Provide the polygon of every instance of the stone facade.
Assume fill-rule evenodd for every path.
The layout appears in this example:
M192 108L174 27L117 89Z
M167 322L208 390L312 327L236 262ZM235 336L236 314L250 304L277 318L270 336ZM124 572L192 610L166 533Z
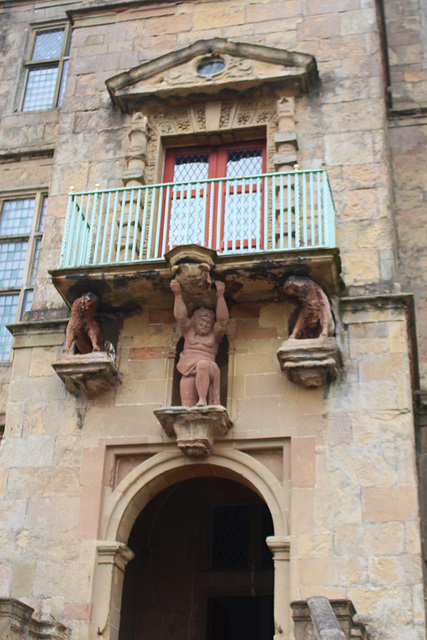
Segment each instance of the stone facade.
M426 634L416 455L425 461L425 437L415 437L414 394L426 374L424 252L425 171L426 43L420 24L425 24L425 1L388 0L383 9L375 0L235 0L217 0L42 3L10 0L1 6L0 49L4 56L0 73L0 196L6 200L32 189L49 193L32 309L13 324L13 358L0 365L0 415L5 414L5 432L0 451L0 591L5 617L20 609L28 634L40 629L71 640L123 640L128 628L120 628L121 599L136 576L125 567L145 567L141 549L131 548L138 528L174 488L203 478L238 484L269 509L272 525L266 541L274 559L274 640L294 640L290 603L316 596L352 602L371 640L421 640ZM260 138L266 140L266 171L289 171L297 161L302 171L326 166L336 207L336 252L316 250L240 260L219 256L212 270L226 283L228 360L221 381L226 393L227 428L216 430L207 456L186 456L161 428L153 411L174 405L176 378L174 370L180 335L172 313L171 272L165 259L146 266L58 270L70 186L77 191L161 183L167 147L212 146ZM281 371L276 353L293 330L295 306L283 295L283 284L292 273L308 275L328 294L336 326L335 372L316 389L295 384ZM63 350L70 303L90 286L98 286L100 321L113 335L121 384L107 385L99 395L71 395L52 367ZM62 108L21 111L32 31L69 22L74 32ZM226 88L203 92L190 82L196 58L185 59L185 82L175 73L179 52L201 41L228 48ZM179 514L171 510L171 530L166 532L169 511L161 514L158 530L167 560L155 577L154 612L160 617L161 574L177 589L177 567L184 563L187 522L181 528ZM205 639L207 600L223 597L213 578L202 603L160 631L196 640ZM174 54L172 67L152 78L149 98L138 66L153 61L159 69L166 54ZM255 63L242 65L242 50L261 56ZM206 568L209 562L192 550L189 561ZM114 79L122 73L132 80L113 91ZM243 44L270 47L268 59ZM180 556L174 559L174 526L179 530ZM243 580L227 593L245 595ZM308 63L295 81L289 73ZM258 583L263 598L273 587ZM180 595L183 604L191 589L187 584ZM184 495L185 514L192 511ZM175 599L171 587L164 600ZM200 513L194 521L207 526ZM290 52L285 66L283 50Z

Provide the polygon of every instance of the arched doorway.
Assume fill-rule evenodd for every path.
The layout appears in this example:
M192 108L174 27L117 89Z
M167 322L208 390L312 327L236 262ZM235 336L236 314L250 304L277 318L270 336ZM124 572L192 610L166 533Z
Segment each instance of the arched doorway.
M273 534L273 522L267 506L255 492L238 482L220 477L200 477L181 481L170 486L154 497L142 511L136 520L129 537L128 546L136 555L127 566L123 586L119 640L152 640L171 638L176 640L269 640L274 635L273 608L274 573L272 555L264 540Z

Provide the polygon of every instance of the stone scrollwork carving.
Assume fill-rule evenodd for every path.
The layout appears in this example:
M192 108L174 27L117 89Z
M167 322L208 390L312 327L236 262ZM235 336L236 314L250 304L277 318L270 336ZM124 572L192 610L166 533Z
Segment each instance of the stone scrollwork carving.
M179 449L186 455L193 457L199 457L209 455L212 450L215 437L226 435L232 424L226 408L220 405L211 406L179 407L170 407L153 411L168 437L175 437Z
M71 310L71 316L67 326L65 346L58 361L52 365L58 375L63 381L68 391L75 395L95 396L102 392L112 388L121 382L121 377L116 366L115 350L111 342L103 340L100 327L94 316L98 305L98 299L93 293L89 292L74 301ZM75 353L71 352L74 344Z
M298 303L300 308L296 323L289 337L276 352L282 369L292 382L308 387L320 387L330 382L337 374L339 359L339 353L335 338L335 324L329 301L323 289L309 277L293 275L287 279L284 286L285 293Z

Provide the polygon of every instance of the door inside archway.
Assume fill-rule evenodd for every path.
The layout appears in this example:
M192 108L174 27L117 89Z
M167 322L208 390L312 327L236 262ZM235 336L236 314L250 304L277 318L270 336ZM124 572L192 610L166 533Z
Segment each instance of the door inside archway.
M126 569L122 600L120 633L119 640L235 640L270 640L273 636L273 560L264 538L274 533L271 516L264 502L255 493L239 483L220 478L196 478L175 484L155 497L142 512L135 522L128 543L135 556Z

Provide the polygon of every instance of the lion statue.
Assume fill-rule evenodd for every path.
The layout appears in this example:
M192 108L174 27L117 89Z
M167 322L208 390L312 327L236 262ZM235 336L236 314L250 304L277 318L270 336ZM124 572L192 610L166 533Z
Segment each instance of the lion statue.
M289 339L306 339L333 336L335 333L335 325L329 301L321 287L307 276L301 276L293 275L287 278L284 286L284 290L286 294L297 298L301 304L301 308L295 325Z
M66 342L62 353L69 353L73 342L80 354L86 354L92 351L105 351L105 346L102 339L100 328L94 317L98 304L98 299L95 294L88 292L73 302L71 309L71 316L66 329Z

